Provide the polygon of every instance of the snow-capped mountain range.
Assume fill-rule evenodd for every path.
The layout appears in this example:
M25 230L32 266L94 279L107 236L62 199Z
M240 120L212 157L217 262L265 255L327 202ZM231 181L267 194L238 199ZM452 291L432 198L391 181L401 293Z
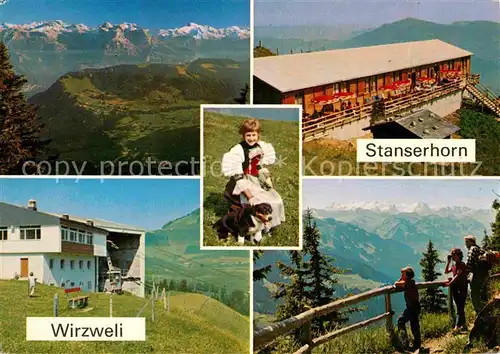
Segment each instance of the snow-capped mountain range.
M405 204L407 203L396 204L386 201L363 201L359 202L354 202L346 204L333 203L325 209L329 211L345 211L366 210L379 212L396 213L417 213L421 214L426 213L453 213L463 215L473 214L479 211L488 212L490 210L473 209L468 207L458 206L448 206L444 207L432 206L423 202Z
M93 27L82 24L69 24L59 20L52 21L34 22L27 24L16 24L4 23L0 24L0 32L10 30L26 32L45 33L54 36L64 33L108 32L113 31L132 32L137 31L152 32L148 29L142 28L134 23L130 23L114 24L106 22L97 27ZM250 29L245 27L233 26L218 29L207 25L201 25L194 23L190 23L185 26L171 29L160 29L154 32L160 37L164 39L182 37L188 37L198 39L246 39L250 37Z

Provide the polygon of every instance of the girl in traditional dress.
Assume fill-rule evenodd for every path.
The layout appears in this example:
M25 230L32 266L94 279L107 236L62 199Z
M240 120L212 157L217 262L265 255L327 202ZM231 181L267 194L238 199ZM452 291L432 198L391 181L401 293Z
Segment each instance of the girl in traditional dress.
M281 197L273 187L270 181L270 175L268 170L263 166L275 164L276 158L276 154L272 145L260 140L261 126L260 122L255 118L251 118L244 121L240 129L240 133L243 139L228 152L223 155L222 164L222 171L225 177L230 177L230 180L226 187L226 196L234 202L238 204L247 204L254 205L262 203L269 203L273 209L272 213L271 229L285 221L285 212L283 202ZM270 229L265 231L269 233Z

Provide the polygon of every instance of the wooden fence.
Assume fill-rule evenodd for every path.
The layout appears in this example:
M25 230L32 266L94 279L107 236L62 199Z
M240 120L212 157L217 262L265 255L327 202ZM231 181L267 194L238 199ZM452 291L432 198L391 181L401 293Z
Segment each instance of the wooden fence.
M372 104L366 104L355 108L354 106L350 112L345 110L332 113L315 119L303 120L302 124L303 140L309 141L327 136L329 131L335 128L367 118L371 118L372 109ZM465 86L465 79L411 93L398 98L390 99L386 99L384 106L385 116L395 115L400 113L425 104L434 100L460 91Z
M302 342L305 344L297 351L293 354L311 353L312 349L333 339L385 319L385 325L386 329L389 334L393 334L393 317L395 313L392 309L391 302L391 294L402 292L404 290L391 285L365 292L318 307L311 309L300 314L284 320L275 324L265 327L254 332L254 351L259 350L264 348L271 344L279 337L285 335L294 330L300 328L302 329ZM385 296L385 312L372 318L326 334L316 338L312 338L311 325L311 321L316 318L320 317L378 296ZM424 282L415 284L419 290L434 287L443 287L448 281L438 281L434 282ZM450 315L450 320L454 320L453 306L452 301L451 292L448 290L448 307ZM500 279L500 274L490 275L490 279Z
M302 340L305 344L297 351L293 354L306 353L310 353L313 348L333 339L348 333L367 326L384 319L387 331L393 334L393 320L394 312L391 305L391 294L401 292L404 290L391 285L375 289L342 299L333 302L323 306L317 307L272 325L265 327L254 332L254 350L259 350L266 347L273 342L279 337L287 334L295 329L302 328ZM312 338L311 326L311 322L314 318L330 314L331 313L378 296L385 296L385 311L384 313L369 319L329 333L316 338ZM432 287L441 287L445 285L447 281L440 281L438 282L424 282L416 284L418 289L424 289ZM448 299L450 306L451 297L449 294Z

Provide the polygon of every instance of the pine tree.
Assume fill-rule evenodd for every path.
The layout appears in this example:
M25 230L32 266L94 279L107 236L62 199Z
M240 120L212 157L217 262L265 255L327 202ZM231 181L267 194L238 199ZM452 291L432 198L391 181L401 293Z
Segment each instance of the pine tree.
M0 174L22 174L22 167L24 162L38 158L48 143L48 141L42 141L40 137L43 127L37 115L35 106L28 103L22 91L23 86L28 82L24 77L15 74L13 67L9 60L8 50L4 43L0 41Z
M268 265L263 267L254 269L253 272L253 281L259 281L265 279L267 279L267 275L271 270L272 269L272 265ZM258 250L257 251L253 251L253 261L254 265L255 265L257 261L263 257L264 253L264 251Z
M169 285L168 289L171 290L175 290L175 283L173 279L171 279L169 283Z
M419 263L422 267L422 277L426 282L436 281L441 274L436 270L436 266L440 263L444 263L439 258L439 254L430 239L429 241L427 249ZM421 304L424 312L433 313L446 312L446 296L440 288L436 287L426 289L421 299Z
M495 221L491 224L492 234L489 239L488 243L489 249L497 251L500 251L500 201L499 199L495 199L492 205L492 207L496 212Z
M487 249L489 249L490 239L488 234L487 233L486 229L484 229L484 236L481 245L482 248L486 250Z
M281 282L275 283L278 289L272 296L276 299L283 299L283 303L277 306L276 319L280 321L301 313L309 308L310 302L305 296L305 284L303 262L303 254L299 251L290 251L291 265L288 265L281 261L277 261L277 265L280 270L282 277L288 279L288 282ZM300 340L300 329L293 331L293 335L296 340Z
M331 265L334 260L320 252L320 245L321 235L314 220L311 209L307 209L304 214L304 231L303 235L304 249L308 256L308 260L305 263L305 270L304 274L307 279L306 285L309 289L306 295L310 300L311 306L314 307L325 305L335 300L334 293L334 286L339 280L333 276L345 272ZM316 319L312 323L312 328L314 332L322 334L346 322L348 318L342 313L336 311ZM352 309L347 311L352 313Z

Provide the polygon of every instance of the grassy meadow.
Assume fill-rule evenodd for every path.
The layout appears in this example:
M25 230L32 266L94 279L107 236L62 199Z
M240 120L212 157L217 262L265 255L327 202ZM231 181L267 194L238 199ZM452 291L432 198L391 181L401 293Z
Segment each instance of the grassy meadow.
M198 353L203 354L214 353L236 354L249 352L249 319L217 301L198 294L171 292L171 313L167 312L159 300L155 305L155 322L151 318L151 305L146 306L140 317L146 317L146 342L71 342L67 341L35 342L26 342L26 317L53 317L52 303L55 292L59 297L59 317L109 317L109 295L102 293L89 293L89 306L84 309L69 309L63 289L37 284L36 297L31 298L27 297L27 281L0 280L0 351L4 353L93 353ZM113 317L135 317L148 300L127 294L113 296Z
M275 189L281 195L285 207L286 221L279 226L269 238L265 237L259 246L299 246L299 126L298 122L267 120L261 120L263 133L261 137L262 141L272 143L276 151L278 157L277 164L267 167L271 173ZM204 112L204 147L205 169L203 198L204 196L204 218L203 222L204 232L203 242L205 246L237 246L237 239L219 240L216 232L213 228L213 224L228 211L230 206L223 196L228 179L221 174L221 162L223 154L229 151L232 147L240 142L241 138L238 132L243 119L239 117L233 117L210 112ZM245 246L253 244L245 242ZM283 163L279 164L280 158Z

